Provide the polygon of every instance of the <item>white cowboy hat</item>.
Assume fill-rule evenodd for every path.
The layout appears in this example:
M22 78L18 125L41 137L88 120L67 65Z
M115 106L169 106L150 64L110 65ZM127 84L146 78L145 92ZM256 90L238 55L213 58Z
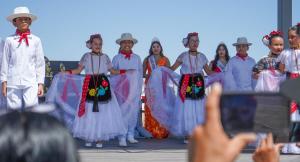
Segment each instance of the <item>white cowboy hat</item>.
M252 44L253 43L248 43L247 38L245 37L238 37L237 40L237 42L232 44L234 45L232 46L242 45L246 45L251 46Z
M137 39L133 38L131 33L124 33L120 36L122 37L118 39L117 38L116 43L119 44L123 41L125 40L129 40L133 42L135 44L138 42Z
M16 18L21 17L27 17L31 18L32 21L36 20L37 18L38 17L30 13L29 9L26 7L16 7L11 15L7 17L7 20L11 22Z

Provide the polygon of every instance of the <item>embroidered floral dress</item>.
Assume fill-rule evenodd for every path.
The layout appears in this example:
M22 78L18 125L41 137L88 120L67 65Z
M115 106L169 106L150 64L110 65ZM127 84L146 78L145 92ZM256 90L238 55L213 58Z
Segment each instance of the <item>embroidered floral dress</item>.
M83 109L80 103L79 107L77 111L79 113L75 117L73 128L73 136L84 140L90 142L95 142L104 140L108 140L120 135L124 135L127 130L124 125L123 117L122 117L120 108L115 95L111 86L109 82L106 77L109 69L112 68L112 64L109 58L106 54L97 55L90 53L86 53L82 58L79 65L84 67L85 72L87 75L84 82L83 89L88 88L85 93L84 89L81 99L81 103L84 99L84 95L86 98L83 103L85 108ZM96 98L97 102L93 100L96 95L98 96L106 96L103 100L100 98ZM91 77L88 82L87 80L90 75L94 75L97 74L97 77ZM98 87L93 89L94 86ZM101 79L102 77L107 79ZM87 81L88 83L84 83Z

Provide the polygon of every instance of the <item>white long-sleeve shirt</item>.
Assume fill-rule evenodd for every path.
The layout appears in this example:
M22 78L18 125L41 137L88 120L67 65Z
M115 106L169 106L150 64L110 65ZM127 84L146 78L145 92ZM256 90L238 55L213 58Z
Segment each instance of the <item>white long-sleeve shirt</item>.
M252 79L252 68L253 68L255 64L255 60L252 58L248 56L243 60L239 57L237 56L233 56L226 65L225 72L224 91L251 91L254 89L255 85L255 80Z
M139 84L137 91L141 94L142 92L143 76L142 65L141 59L139 55L133 53L130 58L130 59L125 58L125 56L121 54L118 54L113 57L112 64L114 69L122 70L120 69L128 70L133 69L137 71L139 76L138 80L137 80L136 84ZM141 100L139 99L135 100L138 102Z
M138 71L142 79L143 74L142 67L141 59L139 55L133 53L130 58L130 59L125 58L125 56L121 54L117 54L116 57L115 55L112 61L113 67L115 69L119 69L117 70L123 69L125 70L134 69Z
M3 54L4 40L3 42L2 38L0 38L0 64L1 66L2 59ZM1 67L0 65L0 70L1 72Z
M32 34L28 35L29 46L26 45L25 39L24 38L20 44L19 42L20 36L15 34L6 38L4 44L2 62L0 74L0 78L1 82L7 81L7 86L27 86L40 83L44 85L45 71L45 66L44 55L41 40L36 36Z

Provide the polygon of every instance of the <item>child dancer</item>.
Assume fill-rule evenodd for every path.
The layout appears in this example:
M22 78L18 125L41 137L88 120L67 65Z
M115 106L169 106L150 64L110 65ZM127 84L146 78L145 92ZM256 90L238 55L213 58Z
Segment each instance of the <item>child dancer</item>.
M300 75L300 24L299 22L298 24L290 28L288 32L288 36L290 49L288 49L284 50L281 54L282 55L280 63L279 68L281 72L286 72L287 74L287 78L290 79L294 79L299 77ZM292 141L299 141L300 139L300 124L298 123L293 123L292 126L291 133L291 137L290 137ZM297 144L291 144L287 145L283 148L283 152L285 153L289 153L300 154L300 151L299 142L297 146ZM299 115L299 105L294 102L292 102L291 107L290 114L291 112L291 120L298 120L298 122L300 118Z
M160 42L157 38L153 38L149 51L149 56L146 57L143 62L143 73L146 79L145 78L145 83L146 85L151 75L152 71L158 67L163 66L170 67L170 63L168 58L163 54L163 49ZM145 106L145 128L151 133L154 138L159 138L157 139L166 138L168 135L168 131L151 115L151 111L148 105L146 103ZM147 100L147 95L146 98Z
M226 65L230 58L229 55L227 47L224 43L220 43L217 47L215 56L214 60L210 62L209 66L212 71L217 72L224 72Z
M198 33L189 33L186 38L183 39L183 43L185 47L189 49L189 50L180 54L176 61L171 68L174 72L181 65L180 74L181 72L181 77L179 85L179 97L176 101L176 107L174 110L175 117L173 130L172 131L173 134L179 136L189 136L197 125L202 124L204 121L205 108L204 105L205 98L204 87L204 76L203 69L208 75L214 73L209 69L207 57L202 53L198 52L199 40ZM185 139L183 143L188 143Z
M38 104L38 96L43 96L43 88L45 73L45 66L44 55L40 38L32 34L29 28L32 22L38 18L35 15L31 14L27 7L18 7L14 9L13 14L7 17L7 20L11 22L17 29L14 34L6 38L3 51L3 55L0 75L0 79L2 83L2 94L7 97L7 106L11 109L18 109L25 106L26 107L32 106Z
M137 143L138 141L134 138L134 134L137 123L138 115L141 106L140 102L140 98L142 89L142 75L143 77L142 66L140 56L132 52L133 45L137 43L137 40L129 33L123 33L120 38L116 40L116 43L120 45L120 49L118 54L114 57L112 61L114 69L119 69L121 72L128 71L134 72L138 75L134 82L130 82L127 86L123 86L123 88L117 90L123 93L127 93L129 87L137 86L136 92L131 92L125 95L131 97L136 96L129 101L121 104L119 102L125 124L125 127L129 130L125 135L119 136L119 146L127 146L126 139L131 143Z
M67 71L71 74L80 74L82 70L85 70L85 74L87 74L83 87L87 87L85 94L83 91L81 101L84 104L80 104L78 110L78 115L76 115L73 127L73 136L80 138L86 141L86 146L88 147L92 146L92 142L97 142L96 147L101 148L102 146L102 141L107 140L126 133L126 129L123 123L123 119L121 115L121 111L116 98L109 81L107 77L108 71L112 74L118 74L121 72L119 70L115 70L112 68L112 64L109 58L106 54L102 53L102 44L103 42L100 34L90 35L90 39L87 41L87 47L91 49L91 52L85 53L80 60L78 68ZM88 78L89 76L89 81L86 81Z
M227 91L251 91L254 89L255 85L254 81L252 79L252 68L253 68L255 64L255 60L249 56L247 52L252 44L248 42L246 38L244 37L239 37L238 39L237 37L237 42L232 45L236 47L237 54L229 60L225 69L225 73L224 90Z
M285 81L285 75L282 75L279 71L279 63L278 58L280 54L284 48L284 41L281 32L277 31L272 31L270 34L263 37L263 42L270 50L269 55L266 56L259 60L257 64L253 67L253 74L254 78L258 80L257 84L255 88L256 91L278 91L279 89L279 85L284 79Z

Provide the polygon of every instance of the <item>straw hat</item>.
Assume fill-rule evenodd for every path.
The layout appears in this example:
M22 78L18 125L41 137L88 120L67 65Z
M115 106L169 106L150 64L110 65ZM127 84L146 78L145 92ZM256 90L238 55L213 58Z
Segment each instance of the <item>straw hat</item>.
M133 38L131 33L124 33L120 36L122 37L118 39L117 38L116 43L119 44L123 41L125 40L129 40L133 42L135 44L138 42L137 39Z
M234 45L232 46L245 45L251 46L253 44L248 42L246 37L238 37L237 40L237 42L232 44Z
M26 7L16 7L11 15L7 17L7 20L11 22L16 18L21 17L27 17L31 18L32 21L36 20L37 18L38 17L30 13L29 9Z

